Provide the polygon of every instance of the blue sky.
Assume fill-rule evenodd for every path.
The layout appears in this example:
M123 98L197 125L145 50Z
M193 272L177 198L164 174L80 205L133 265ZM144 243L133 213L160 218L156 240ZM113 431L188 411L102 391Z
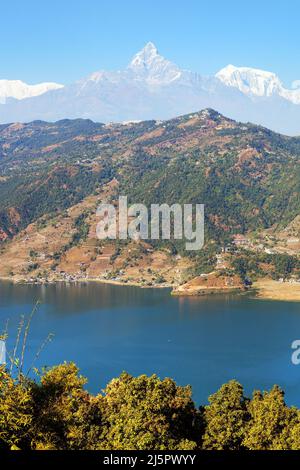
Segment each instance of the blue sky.
M146 42L151 41L155 43L161 54L183 67L205 74L212 74L229 63L240 66L246 65L276 72L287 85L300 77L299 47L300 43L300 0L273 1L197 0L112 0L108 1L98 0L59 0L6 0L1 2L0 51L0 78L19 79L32 83L49 80L64 83L69 83L99 69L115 70L125 67L133 54L143 47Z

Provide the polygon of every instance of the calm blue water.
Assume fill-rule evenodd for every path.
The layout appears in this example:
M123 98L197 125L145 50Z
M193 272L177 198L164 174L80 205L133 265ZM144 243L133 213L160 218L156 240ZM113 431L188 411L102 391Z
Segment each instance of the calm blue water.
M176 298L171 296L168 290L143 289L95 284L40 286L18 286L2 283L0 287L0 331L4 329L6 319L9 318L10 348L13 342L21 313L28 314L38 298L43 302L33 321L29 339L26 365L30 365L32 357L48 333L54 333L55 337L43 352L36 365L52 365L66 361L75 361L88 379L88 389L93 392L101 390L108 381L125 370L134 375L156 373L161 377L172 376L180 385L191 384L197 404L206 402L208 395L216 391L221 384L233 378L238 379L244 386L248 395L254 388L267 389L276 383L285 389L288 403L300 406L300 366L294 366L291 362L291 344L294 339L300 339L300 303L290 303L270 301L261 301L245 297Z

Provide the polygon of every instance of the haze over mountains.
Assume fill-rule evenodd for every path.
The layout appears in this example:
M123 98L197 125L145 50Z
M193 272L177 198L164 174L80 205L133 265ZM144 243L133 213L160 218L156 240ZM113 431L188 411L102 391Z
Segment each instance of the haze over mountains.
M273 73L247 67L237 67L229 65L221 70L214 76L203 76L197 73L182 69L159 54L154 44L149 42L140 52L136 54L125 70L113 72L103 71L96 72L85 78L66 86L54 83L47 83L36 85L28 85L18 81L0 80L0 122L26 122L36 120L54 121L67 118L87 118L100 122L158 119L164 119L210 107L234 119L246 122L250 121L289 135L300 135L300 81L295 81L290 89L284 87L280 79Z

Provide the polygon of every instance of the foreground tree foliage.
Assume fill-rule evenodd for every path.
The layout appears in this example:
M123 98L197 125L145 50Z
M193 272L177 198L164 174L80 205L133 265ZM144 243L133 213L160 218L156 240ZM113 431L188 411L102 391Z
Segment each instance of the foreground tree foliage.
M300 449L300 412L296 408L286 406L283 392L276 386L269 392L255 392L252 399L245 397L242 386L237 381L231 381L221 387L216 393L209 397L209 404L197 409L193 401L191 387L180 387L171 379L160 380L156 375L149 377L144 375L135 378L126 373L111 381L103 392L94 397L83 388L87 380L80 375L74 363L65 363L43 372L38 382L22 377L14 379L4 367L0 367L0 449L45 450L56 449L155 450L191 450L195 449L260 450Z
M249 406L249 410L251 417L244 440L244 445L251 450L268 450L295 449L300 448L299 431L300 418L299 411L295 408L290 408L286 406L284 399L284 392L278 386L274 386L270 392L255 392L252 400Z
M119 378L114 380L107 386L104 397L105 405L105 410L103 415L105 419L105 438L101 447L107 449L138 449L142 450L153 449L167 449L171 450L182 449L195 449L198 432L197 426L199 415L192 400L190 387L180 387L171 379L160 380L156 376L148 377L144 375L134 378L124 372Z
M242 444L245 433L246 424L249 420L249 413L247 409L247 404L248 400L244 397L242 385L235 381L231 381L223 385L218 392L209 397L210 405L204 407L204 412L205 430L203 438L203 449L228 450L234 450L242 448Z

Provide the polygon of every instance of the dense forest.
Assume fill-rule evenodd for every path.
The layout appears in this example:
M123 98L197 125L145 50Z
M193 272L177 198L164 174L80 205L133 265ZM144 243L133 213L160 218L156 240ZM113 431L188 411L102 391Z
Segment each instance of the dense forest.
M154 375L150 377L143 375L135 378L126 373L111 381L103 392L93 396L84 389L86 379L80 375L74 363L65 363L44 371L36 381L20 376L16 379L2 366L0 370L0 449L45 450L83 450L198 450L202 449L231 450L275 450L300 449L300 410L285 405L284 392L276 385L268 392L255 391L251 399L244 395L243 387L235 380L226 383L215 393L209 397L209 404L198 408L193 401L191 388L179 386L170 378L160 379Z

